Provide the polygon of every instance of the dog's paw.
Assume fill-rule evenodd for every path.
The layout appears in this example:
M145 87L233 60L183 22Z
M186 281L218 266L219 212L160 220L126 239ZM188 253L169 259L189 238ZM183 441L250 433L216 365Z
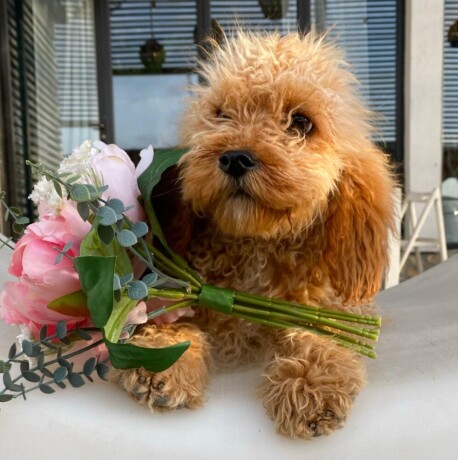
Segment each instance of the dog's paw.
M208 378L209 354L208 345L204 334L194 326L186 324L161 325L160 326L152 325L144 327L140 332L131 339L131 343L141 347L158 348L189 340L191 344L188 350L169 368L162 372L154 373L144 369L112 370L109 378L116 383L133 398L141 404L147 405L152 412L178 409L183 407L194 409L202 405L204 401L204 393Z
M353 400L364 384L364 373L360 365L355 362L336 361L331 349L322 357L318 352L306 359L276 357L268 367L264 382L260 390L266 412L276 424L278 432L288 437L309 439L313 437L329 434L343 425L352 406ZM336 354L341 354L339 349Z
M152 412L180 409L185 407L191 409L199 408L204 403L204 393L205 385L203 381L193 378L192 382L188 380L178 371L174 370L174 365L172 367L160 373L153 373L143 369L113 370L111 375L111 379L117 382L121 389L138 402L143 405L147 405Z

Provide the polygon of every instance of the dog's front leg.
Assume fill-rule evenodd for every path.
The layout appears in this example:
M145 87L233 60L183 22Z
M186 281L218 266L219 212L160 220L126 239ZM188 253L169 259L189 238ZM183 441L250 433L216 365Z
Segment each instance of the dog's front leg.
M148 406L151 411L171 410L183 407L193 409L202 405L204 401L204 393L208 380L210 360L209 346L205 334L194 325L185 323L175 323L160 325L145 325L131 338L130 343L141 347L152 348L161 348L189 340L190 346L177 362L163 372L153 373L144 369L112 370L110 379L115 382L132 397L140 403Z
M275 422L280 433L292 438L309 438L330 433L343 425L350 410L354 399L365 383L365 371L360 357L348 350L335 344L332 340L311 333L294 330L274 331L269 351L264 380L260 390L267 413Z

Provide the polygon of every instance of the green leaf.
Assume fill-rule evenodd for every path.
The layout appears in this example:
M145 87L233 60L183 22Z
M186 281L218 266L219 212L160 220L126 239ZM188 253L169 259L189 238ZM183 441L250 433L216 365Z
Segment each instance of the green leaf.
M90 376L95 369L97 364L97 361L95 357L90 357L85 363L83 367L83 372L86 377L90 377Z
M87 221L88 218L90 213L90 208L88 204L89 203L83 203L79 202L81 203L77 203L77 210L79 214L83 221Z
M123 229L118 233L117 237L119 244L123 247L129 247L135 245L137 242L137 238L133 232L129 230L125 229Z
M13 395L7 394L0 394L0 403L2 403L10 401L12 398L13 400Z
M82 256L74 259L74 266L79 275L81 287L87 298L87 304L93 324L97 327L103 327L107 323L113 309L113 279L116 260L116 257Z
M153 161L145 171L138 177L138 184L143 201L144 206L153 235L157 237L168 255L178 266L193 274L198 278L201 278L191 268L186 261L173 251L168 244L160 226L151 201L151 197L153 189L160 181L162 174L168 169L176 165L180 159L187 151L186 149L174 149L172 150L159 150L154 153Z
M146 284L142 281L135 281L129 286L128 291L129 298L135 300L140 300L148 296L148 288Z
M1 360L0 361L0 373L5 373L10 371L11 367L12 367L10 363L5 362Z
M93 200L93 198L87 185L83 184L73 184L70 190L70 196L72 200L78 202L76 203L84 202L88 202Z
M16 343L13 343L10 348L8 354L8 359L13 359L15 356L17 352L17 350Z
M115 232L112 226L102 226L102 225L97 227L97 233L101 241L106 245L110 245L113 241L115 236Z
M40 381L41 379L39 375L34 372L30 371L25 371L27 372L23 372L22 375L27 381L35 383Z
M147 235L149 230L147 225L143 222L137 222L132 226L131 231L134 233L137 238L139 238L146 235L146 233Z
M78 388L84 385L85 383L82 377L82 376L77 373L70 373L68 376L68 380L71 386L75 388Z
M62 382L67 376L69 372L66 366L59 366L55 371L53 375L54 382L57 383Z
M54 300L48 304L48 308L52 310L68 316L87 318L89 315L89 311L87 305L87 298L83 291L79 289L79 291L74 292L58 298Z
M67 325L65 321L60 321L57 323L56 330L56 334L59 339L63 339L66 337L67 333Z
M42 383L42 384L39 385L39 390L44 393L47 394L51 394L55 392L55 391L51 386Z
M106 226L110 226L116 223L118 219L117 220L117 215L116 213L111 207L107 206L101 206L97 211L97 217L99 217L99 225Z
M177 344L164 348L144 348L129 344L123 344L115 343L105 340L106 345L108 349L111 363L115 368L122 369L138 368L142 367L152 372L162 372L174 364L189 347L190 343L189 341Z

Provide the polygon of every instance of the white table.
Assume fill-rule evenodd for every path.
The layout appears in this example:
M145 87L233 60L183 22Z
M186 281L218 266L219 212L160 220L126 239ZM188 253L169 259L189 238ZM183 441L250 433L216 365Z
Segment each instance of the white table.
M152 415L109 383L96 382L79 389L58 390L53 396L32 392L27 402L18 399L0 406L0 459L11 460L31 458L51 460L64 458L68 460L147 458L166 459L334 459L370 460L379 459L458 459L458 256L416 277L380 294L377 300L384 318L384 326L377 348L378 360L367 360L371 384L357 397L353 411L345 427L332 435L307 441L292 441L279 436L253 393L259 381L260 368L246 368L215 376L204 408L196 411L183 410L173 413ZM0 353L5 354L17 330L0 324Z

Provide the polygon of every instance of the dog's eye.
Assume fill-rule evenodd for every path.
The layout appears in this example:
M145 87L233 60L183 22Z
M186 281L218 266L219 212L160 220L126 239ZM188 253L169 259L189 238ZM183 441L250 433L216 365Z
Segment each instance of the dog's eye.
M221 110L218 110L216 113L216 117L219 119L230 119L230 117Z
M294 113L291 118L291 122L288 128L288 132L295 134L306 135L310 133L313 127L312 122L305 116L299 113Z

